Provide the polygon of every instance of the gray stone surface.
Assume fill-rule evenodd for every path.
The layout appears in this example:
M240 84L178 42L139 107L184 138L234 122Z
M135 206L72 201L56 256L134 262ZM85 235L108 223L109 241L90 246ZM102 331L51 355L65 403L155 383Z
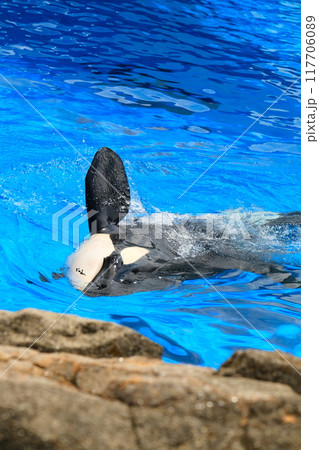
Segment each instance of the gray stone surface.
M283 383L289 385L299 394L301 390L301 360L298 358L286 353L270 352L255 350L242 350L234 353L220 368L218 372L219 375L235 377L240 376L260 380Z
M26 376L20 377L15 376L10 379L1 380L0 425L0 449L5 450L21 449L26 450L63 449L133 449L137 449L129 408L119 402L103 400L97 397L84 394L44 378L24 375Z
M159 360L139 356L126 358L94 358L66 353L43 353L32 349L23 354L24 348L0 346L0 375L13 364L0 380L0 448L5 450L34 449L129 449L166 450L170 449L189 450L197 449L232 450L265 450L300 449L300 396L285 384L237 377L225 377L208 368L192 366L167 364Z
M162 347L132 329L109 322L87 319L71 315L65 315L33 309L25 309L14 313L7 311L0 311L0 344L27 347L34 343L33 348L46 352L62 351L95 357L108 357L140 355L151 357L162 357ZM42 337L38 339L46 329L48 330Z

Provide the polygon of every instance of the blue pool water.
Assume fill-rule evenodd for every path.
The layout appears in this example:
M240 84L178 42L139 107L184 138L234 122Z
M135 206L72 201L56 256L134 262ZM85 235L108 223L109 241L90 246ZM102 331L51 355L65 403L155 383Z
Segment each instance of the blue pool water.
M12 0L0 3L0 92L1 100L0 251L1 309L16 310L29 306L63 313L72 304L68 312L97 319L110 320L132 327L164 346L166 361L191 363L218 367L235 349L254 348L300 353L300 295L298 289L290 289L265 277L246 272L228 271L207 280L188 281L169 289L120 297L81 298L65 279L52 280L51 273L59 269L73 250L70 237L68 246L59 239L52 239L52 216L70 203L84 208L84 176L95 151L102 146L112 147L124 160L133 194L132 214L140 215L163 211L178 216L235 211L245 215L262 211L285 212L300 210L300 86L298 80L281 98L192 188L179 198L192 182L218 158L299 76L300 53L299 42L299 2L282 0L254 1L210 0L137 0L125 2L84 0ZM299 236L297 231L277 229L267 233L260 231L255 250L273 258L298 273L300 268ZM47 284L39 279L39 272L53 281ZM229 304L234 306L254 327L250 326ZM81 229L82 238L88 233L85 223ZM228 304L211 285L227 299Z

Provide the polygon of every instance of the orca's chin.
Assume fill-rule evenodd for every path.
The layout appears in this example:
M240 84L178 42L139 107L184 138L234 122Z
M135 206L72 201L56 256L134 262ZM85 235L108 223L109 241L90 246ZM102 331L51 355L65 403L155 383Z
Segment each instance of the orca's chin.
M94 281L105 265L105 261L109 256L113 254L115 249L112 240L108 234L95 234L88 239L85 240L75 252L69 256L66 262L66 274L72 286L83 293L90 283Z

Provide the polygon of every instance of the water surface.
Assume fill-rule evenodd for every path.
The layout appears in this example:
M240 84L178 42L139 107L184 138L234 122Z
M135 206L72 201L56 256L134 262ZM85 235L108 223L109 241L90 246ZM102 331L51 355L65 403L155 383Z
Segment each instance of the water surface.
M14 0L0 4L0 74L0 95L1 129L0 221L2 231L0 241L2 308L10 310L32 307L61 312L73 304L68 312L104 320L112 320L138 330L164 346L166 361L186 362L217 367L237 348L277 349L300 355L300 297L298 289L289 289L264 277L245 272L229 271L208 280L189 281L171 289L122 297L78 298L79 294L64 279L47 283L40 281L39 272L48 278L62 266L73 246L52 239L52 215L70 203L84 207L84 177L95 151L105 144L118 152L125 163L133 193L132 214L139 215L162 211L176 215L218 213L226 211L253 212L287 212L300 210L300 87L298 82L183 196L178 198L202 172L208 168L299 76L300 55L299 40L299 2L280 1L167 1L139 0L126 2ZM300 267L299 231L284 228L260 234L256 251L260 253L271 249L272 257L297 273ZM245 322L230 305L234 306L254 327ZM80 231L82 237L88 233L85 223ZM227 299L228 303L212 288L211 284Z

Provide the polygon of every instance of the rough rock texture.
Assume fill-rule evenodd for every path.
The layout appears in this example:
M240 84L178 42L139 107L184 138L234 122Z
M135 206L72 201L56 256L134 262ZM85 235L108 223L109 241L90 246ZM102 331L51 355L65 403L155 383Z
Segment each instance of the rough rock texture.
M300 396L289 385L296 389L297 383L286 370L286 366L277 360L277 354L256 351L238 352L217 372L212 369L188 365L167 364L158 359L143 356L111 357L113 348L124 353L141 352L142 344L154 356L150 342L133 331L111 324L69 316L62 318L52 328L47 340L37 342L38 350L20 347L31 344L57 315L39 311L29 310L16 313L0 312L0 344L7 343L11 345L0 345L0 450L105 450L167 450L171 449L188 450L265 450L300 449ZM236 371L243 371L244 377L236 375ZM95 356L100 357L83 356L83 352ZM268 380L254 379L262 376ZM297 358L293 365L300 364Z
M296 392L300 394L301 388L301 363L300 359L286 353L269 352L256 350L248 350L244 351L237 351L221 366L218 372L219 375L228 376L238 376L262 380L282 383L290 385Z
M96 359L64 353L41 353L35 350L28 350L3 376L0 383L0 448L4 450L15 449L173 449L223 449L227 450L299 448L300 397L287 385L241 378L231 378L219 376L211 369L193 366L165 364L159 360L142 357L107 359ZM23 353L21 348L0 346L0 367L1 373Z
M95 357L110 357L139 355L153 357L162 357L162 347L132 329L112 323L82 318L71 315L62 315L55 313L33 309L25 309L14 313L7 311L0 311L0 344L27 347L34 343L33 348L46 352L62 351ZM48 330L42 337L38 339L46 329Z
M2 389L0 411L0 448L4 450L14 449L29 450L55 449L101 449L105 448L124 449L137 449L132 429L129 409L125 404L103 400L97 397L87 395L50 381L39 377L24 376L24 377L2 380L1 385Z

